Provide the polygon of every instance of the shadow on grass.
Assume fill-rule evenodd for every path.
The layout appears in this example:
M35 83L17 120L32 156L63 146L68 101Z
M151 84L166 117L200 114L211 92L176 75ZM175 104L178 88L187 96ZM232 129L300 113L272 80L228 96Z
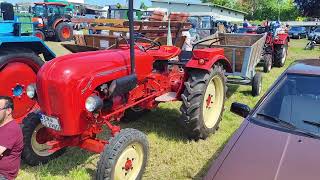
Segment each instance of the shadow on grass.
M65 176L71 172L78 168L85 167L86 171L87 170L86 166L92 166L92 165L96 166L96 162L93 162L95 158L92 157L94 154L76 147L69 147L71 148L67 148L66 152L61 156L51 161L50 161L46 164L41 165L32 167L23 162L22 163L21 169L27 171L25 172L36 174L41 177L44 176L44 177L49 175L52 176ZM94 176L94 172L89 172L87 171L90 176L92 177Z
M206 163L201 169L192 179L195 180L202 180L206 174L207 174L209 169L213 164L214 162L217 158L223 149L224 147L232 136L234 134L230 134L232 135L230 136L221 144L217 150Z
M229 84L227 85L228 89L226 94L227 98L229 98L237 91L240 86L240 85Z
M141 117L137 120L132 122L126 123L120 123L121 128L134 128L139 130L147 134L154 133L159 137L174 141L188 141L186 136L181 126L180 126L178 122L181 114L179 110L180 109L173 109L161 107L159 107L150 112L146 113Z
M89 175L91 179L94 179L97 162L97 159L99 159L99 154L91 153L85 150L83 150L77 147L69 147L63 155L49 162L49 163L33 167L30 166L23 162L22 163L21 169L29 173L35 174L39 177L58 176L66 176L72 174L73 171L77 171L77 169L83 169ZM187 142L188 140L183 130L178 123L180 117L180 113L179 109L173 109L160 107L150 112L145 114L137 120L132 122L126 123L120 122L121 129L128 128L134 128L139 130L147 134L151 134L155 133L158 137L163 138L170 141L180 141ZM108 139L110 132L104 128L105 130L103 133L99 134L99 138Z

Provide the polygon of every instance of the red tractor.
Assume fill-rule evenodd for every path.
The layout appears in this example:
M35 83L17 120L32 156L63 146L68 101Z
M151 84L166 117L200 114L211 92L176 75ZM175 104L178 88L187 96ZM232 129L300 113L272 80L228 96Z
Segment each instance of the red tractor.
M24 161L31 165L37 165L48 161L62 154L66 146L77 146L84 149L101 154L100 160L98 164L97 179L101 179L105 176L111 177L116 176L122 179L128 175L128 177L139 177L145 165L148 154L148 143L144 134L134 129L121 129L115 123L123 118L130 119L130 115L125 118L124 114L140 113L146 110L155 108L160 102L177 101L182 101L180 122L183 126L189 138L198 139L204 139L217 129L223 112L224 103L226 96L226 79L224 73L226 71L230 72L231 67L224 55L223 49L215 48L194 50L193 55L186 64L182 61L169 60L179 55L182 60L184 55L178 47L170 46L161 46L150 39L150 45L136 43L134 52L135 60L131 59L131 64L129 45L123 45L121 49L79 53L58 57L47 63L38 72L36 84L29 85L27 94L38 101L41 108L37 111L28 115L23 122L23 130L25 147L23 153ZM98 139L96 135L102 132L102 125L107 125L113 137L107 141Z
M285 63L288 51L288 43L290 40L288 33L282 30L277 32L275 28L271 26L267 26L269 27L259 27L256 31L258 34L265 33L266 31L267 35L265 45L263 53L263 58L261 62L263 62L263 68L264 72L270 72L271 68L274 66L279 67L283 67Z
M157 107L159 103L171 101L182 101L180 122L189 138L196 139L205 139L217 129L222 116L226 94L226 82L225 71L231 72L231 65L224 55L224 50L219 48L198 49L191 52L183 52L176 46L162 46L157 42L143 38L147 43L134 43L133 38L129 38L130 43L121 45L119 49L88 52L67 55L53 59L42 66L37 75L37 82L28 86L28 96L38 101L40 109L28 115L23 122L24 143L23 158L25 162L31 165L36 165L47 162L57 157L63 153L66 147L75 146L101 154L97 167L96 179L140 179L147 162L149 145L146 136L140 131L129 128L121 130L117 122L124 118L131 119L130 114L143 112ZM96 137L103 131L102 126L106 126L110 130L111 137L108 141ZM130 1L130 37L134 37L133 34L132 1Z

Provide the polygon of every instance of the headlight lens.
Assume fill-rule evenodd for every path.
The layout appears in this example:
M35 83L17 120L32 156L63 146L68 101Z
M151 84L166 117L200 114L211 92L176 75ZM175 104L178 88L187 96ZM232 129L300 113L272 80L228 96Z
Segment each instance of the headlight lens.
M31 84L27 86L26 93L28 97L32 99L33 98L36 96L36 85L35 84Z
M103 103L101 98L95 95L91 95L93 96L89 96L86 100L85 105L86 109L90 112L96 111L96 110L101 108Z

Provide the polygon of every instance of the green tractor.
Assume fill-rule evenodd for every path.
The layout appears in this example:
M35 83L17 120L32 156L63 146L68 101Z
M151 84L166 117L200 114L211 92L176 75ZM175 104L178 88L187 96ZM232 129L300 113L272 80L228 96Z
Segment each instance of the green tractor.
M71 19L72 17L66 13L65 14L65 10L66 4L60 3L50 2L46 2L42 3L35 3L35 5L33 8L33 12L34 16L33 21L37 23L36 27L35 36L43 40L47 38L53 38L57 41L68 41L72 39L73 37L73 28L71 24L70 25Z

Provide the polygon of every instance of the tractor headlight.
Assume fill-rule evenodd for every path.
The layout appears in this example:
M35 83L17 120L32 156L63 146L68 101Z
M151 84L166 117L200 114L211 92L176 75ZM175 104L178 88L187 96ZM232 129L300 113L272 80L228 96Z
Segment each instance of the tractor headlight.
M95 111L102 108L103 102L101 98L95 95L92 95L90 96L86 99L85 106L88 111L91 112Z
M35 84L31 84L27 86L26 93L29 98L32 99L36 96L36 85Z

